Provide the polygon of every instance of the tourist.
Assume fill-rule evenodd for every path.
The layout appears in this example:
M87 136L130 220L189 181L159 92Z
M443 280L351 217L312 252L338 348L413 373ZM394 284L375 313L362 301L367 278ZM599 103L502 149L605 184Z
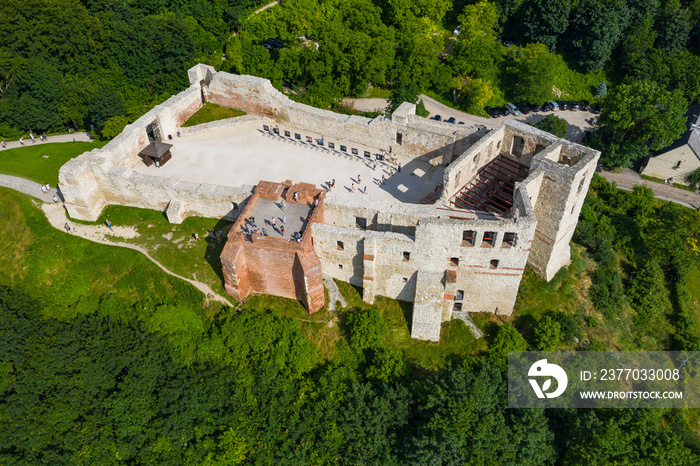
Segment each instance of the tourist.
M282 216L281 221L282 219L282 223L286 223L286 216Z
M335 179L332 179L332 181L330 185L331 188L334 188L335 184Z
M59 200L59 199L54 193L53 198L54 203L58 204Z
M283 199L281 202L281 209L284 213L285 207L285 202Z
M45 132L42 133L43 140L45 143L48 139L46 135Z
M24 146L25 144L23 136L19 138L21 139L19 140L21 145Z
M360 183L361 185L361 178L360 174L358 174L357 179L358 186Z
M285 234L285 230L284 226L281 226L280 229L281 234L284 239Z
M196 232L196 230L193 234L192 232L192 236L194 236L194 240L197 241L199 241L199 233Z
M373 163L373 171L376 171L377 164L376 163L376 159Z
M52 191L51 190L49 183L48 182L45 186L47 191L48 192Z
M392 152L392 146L390 146L389 149L389 154L393 153Z
M316 207L317 207L319 202L318 198L314 199L314 201L313 206Z
M71 229L70 225L67 223L64 224L64 228L68 234L69 232L70 234Z
M275 227L277 222L275 217L271 217L273 218L270 221L270 225L274 227Z
M297 202L299 201L299 194L298 192L294 192L294 201Z
M224 231L220 230L219 229L217 237L218 236L219 243L224 240L223 236L223 232Z
M354 183L352 183L351 186L351 193L354 193L355 189L354 187Z
M47 194L46 187L46 185L42 185L41 188L43 194Z
M386 180L385 176L383 175L382 174L381 183L382 185L385 184Z
M367 187L365 184L363 191L363 193L367 194Z
M109 231L113 231L112 224L108 219L107 219L105 223L106 223L106 226L111 230Z
M401 162L400 164L399 162L397 171L400 172L401 172Z
M263 229L261 230L263 235L266 236L268 236L267 230L265 228L261 228Z
M31 130L30 129L29 134L33 144L35 143L35 138Z
M322 134L320 141L320 145L323 146L324 144L324 137Z

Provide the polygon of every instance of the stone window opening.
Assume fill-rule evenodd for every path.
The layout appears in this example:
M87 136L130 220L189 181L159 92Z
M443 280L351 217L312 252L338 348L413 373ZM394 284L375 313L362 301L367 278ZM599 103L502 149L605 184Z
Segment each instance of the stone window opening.
M580 185L579 183L577 194L580 194L583 188L585 182L585 178L584 178L580 181Z
M459 258L457 257L451 257L449 261L449 265L452 267L457 267L459 264Z
M499 260L495 259L490 261L490 268L493 269L498 269L499 265Z
M367 219L362 217L355 217L356 221L356 228L358 229L365 230L367 227Z
M344 251L344 243L341 241L337 241L337 250L342 251Z
M408 278L407 277L403 277L402 279L403 283L407 283L408 282Z
M515 246L516 242L516 233L509 232L504 234L503 242L502 244L502 248L510 248Z
M463 301L464 299L464 290L457 290L455 297L455 301Z
M673 169L677 169L680 168L681 164L682 161L679 160L673 167Z
M462 311L462 302L455 302L454 304L453 311L460 312Z
M546 148L546 146L542 144L537 144L535 148L535 152L534 153L536 154L542 151Z
M339 264L338 266L341 271L343 268L343 264Z
M518 136L514 136L512 145L511 154L519 158L522 154L524 149L524 140L522 137Z
M496 239L496 232L485 232L484 235L482 242L481 247L494 247Z
M239 209L239 205L235 202L232 202L232 206L233 210L237 210Z
M497 143L497 150L500 150L501 145L501 141L499 140Z
M396 142L398 145L402 145L402 133L397 132L396 137Z
M410 259L410 252L403 252L403 260L404 262L408 262Z
M463 231L463 236L461 245L464 246L469 247L473 247L475 244L476 232L472 230L467 230Z

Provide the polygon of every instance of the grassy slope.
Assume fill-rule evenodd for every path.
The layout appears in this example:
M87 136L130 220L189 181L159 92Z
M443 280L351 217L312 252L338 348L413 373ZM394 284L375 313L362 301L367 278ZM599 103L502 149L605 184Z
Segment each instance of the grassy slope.
M220 310L218 303L211 304L209 308L204 308L204 296L191 285L167 275L140 253L126 249L100 245L60 231L50 226L43 213L29 197L0 187L0 271L0 285L17 286L44 303L44 314L59 319L68 319L80 314L99 312L120 319L141 319L154 331L162 326L163 313L169 310L177 310L169 328L179 329L170 332L172 343L187 353L193 351L193 345L183 344L193 341L192 328L198 335L204 331L207 318Z
M107 206L96 222L78 222L89 224L104 225L107 218L115 225L133 227L139 234L137 238L127 239L114 237L115 241L129 243L143 247L157 260L174 273L206 283L216 292L225 294L219 257L224 245L206 234L213 228L218 231L232 223L227 221L208 218L194 217L187 218L179 225L169 223L163 212L152 210L121 206ZM195 232L199 234L200 241L194 241L193 236Z
M44 143L0 151L0 173L27 178L42 184L49 183L55 185L58 180L58 173L61 166L71 159L87 151L104 146L107 141L97 141L92 143L84 142L52 143ZM47 154L49 158L42 158Z
M246 112L239 110L216 105L211 103L205 103L200 109L185 122L182 126L185 127L193 126L213 121L241 116L246 114Z

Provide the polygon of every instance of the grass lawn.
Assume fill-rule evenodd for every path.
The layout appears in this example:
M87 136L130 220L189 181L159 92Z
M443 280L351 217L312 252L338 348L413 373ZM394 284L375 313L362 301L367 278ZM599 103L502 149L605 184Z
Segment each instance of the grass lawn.
M140 246L147 250L152 257L162 263L166 268L179 275L206 283L216 292L226 296L223 284L220 257L224 244L206 235L213 228L218 232L232 223L224 220L198 217L189 217L179 225L169 223L163 212L154 210L112 205L106 207L96 222L75 222L77 223L101 225L108 219L115 225L132 227L139 233L139 237L128 239L113 237L116 242L124 242ZM195 231L201 240L196 241L192 238Z
M213 121L246 115L246 112L236 109L220 106L210 103L206 103L181 126L185 127L194 126Z
M0 173L23 177L37 182L41 184L49 183L55 186L58 180L58 173L61 166L71 159L85 152L104 146L108 141L96 141L92 143L86 142L46 143L33 145L0 151ZM48 154L48 158L42 157Z
M44 315L65 321L81 314L91 314L97 312L121 320L139 319L154 331L163 324L163 315L172 312L168 328L183 328L168 334L174 346L179 348L183 357L188 356L196 349L196 345L181 343L200 337L191 333L193 328L198 329L198 335L204 332L210 316L215 315L221 308L220 303L211 303L208 308L204 306L204 295L189 284L166 274L142 254L128 249L100 245L52 228L43 214L31 197L0 187L0 281L0 285L18 287L41 303Z

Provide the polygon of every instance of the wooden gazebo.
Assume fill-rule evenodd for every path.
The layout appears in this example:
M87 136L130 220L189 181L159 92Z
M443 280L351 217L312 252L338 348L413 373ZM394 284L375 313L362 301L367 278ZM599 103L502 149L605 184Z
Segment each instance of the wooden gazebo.
M171 154L170 149L173 145L157 141L153 141L140 152L140 154L143 158L146 165L150 167L152 165L156 162L161 166L171 159Z

